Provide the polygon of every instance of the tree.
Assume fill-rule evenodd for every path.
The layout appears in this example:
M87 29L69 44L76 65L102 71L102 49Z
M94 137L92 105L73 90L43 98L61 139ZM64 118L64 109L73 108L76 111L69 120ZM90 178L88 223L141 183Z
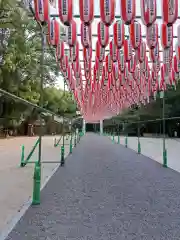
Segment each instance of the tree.
M22 8L22 3L20 0L19 2L11 0L0 0L0 7L4 10L0 16L0 27L4 30L9 30L9 34L8 37L1 34L0 41L1 41L0 54L3 59L0 71L0 88L5 90L18 96L35 104L39 104L41 94L43 94L43 107L48 109L59 115L72 114L76 111L76 105L72 100L71 94L63 91L56 88L56 82L60 75L59 68L55 58L55 49L49 48L48 43L45 48L43 67L43 92L41 92L41 48L41 32L38 25L31 15ZM2 94L0 97L0 118L4 120L1 121L2 125L7 127L12 124L12 119L16 119L18 125L23 119L37 118L38 112L34 109L12 99L9 99ZM7 44L3 45L5 37ZM4 16L8 16L6 20Z

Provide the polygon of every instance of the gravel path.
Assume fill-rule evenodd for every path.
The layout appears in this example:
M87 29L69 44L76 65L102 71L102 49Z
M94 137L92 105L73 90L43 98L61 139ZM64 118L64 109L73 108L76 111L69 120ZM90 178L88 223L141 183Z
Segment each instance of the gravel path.
M30 207L15 228L10 234L7 240L126 240L159 240L164 239L171 240L180 239L180 174L170 169L165 169L158 163L146 157L137 155L134 151L127 149L120 145L114 144L107 138L88 133L81 141L80 145L74 150L72 155L68 157L64 168L59 168L55 174L48 183L42 192L42 202L40 206Z

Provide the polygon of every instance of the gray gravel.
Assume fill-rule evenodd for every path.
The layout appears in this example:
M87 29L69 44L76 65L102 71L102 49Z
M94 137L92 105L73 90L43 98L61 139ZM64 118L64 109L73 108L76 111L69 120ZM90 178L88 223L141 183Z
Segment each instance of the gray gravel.
M164 239L171 240L180 239L180 174L170 169L165 169L158 163L146 157L138 155L133 151L116 144L112 144L110 140L106 138L92 134L87 134L68 159L64 168L59 168L42 192L42 202L40 206L32 207L25 214L7 239L18 240L125 240L158 240Z

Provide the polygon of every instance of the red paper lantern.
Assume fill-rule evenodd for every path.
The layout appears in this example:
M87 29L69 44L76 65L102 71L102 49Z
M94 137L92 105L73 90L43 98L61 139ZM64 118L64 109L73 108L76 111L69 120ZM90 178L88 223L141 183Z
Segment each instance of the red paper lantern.
M155 23L153 24L148 27L147 28L146 36L147 44L150 49L155 47L158 41L158 25L159 24Z
M99 77L100 77L98 70L97 70L95 65L94 64L93 70L93 74L95 81L99 81Z
M142 73L143 71L143 73L147 70L148 62L148 57L146 56L143 62L140 63L140 69Z
M49 0L34 0L34 1L35 17L37 21L44 23L42 22L48 22L50 16L49 15L49 11L50 7Z
M176 73L179 73L180 71L180 60L178 60L176 54L173 58L173 68Z
M132 56L132 47L131 43L129 39L126 39L124 42L124 54L125 60L126 62L130 60Z
M173 43L173 26L169 26L165 23L161 24L161 44L163 48L167 48L171 46Z
M119 63L115 62L113 64L113 78L117 81L119 78L119 69L118 64Z
M169 50L169 58L171 63L172 63L173 55L173 45L172 45L168 48Z
M60 41L57 46L56 49L56 55L57 61L61 60L64 55L64 42Z
M180 44L177 42L175 46L175 50L176 54L178 60L180 60Z
M81 21L87 24L89 24L93 21L94 15L94 0L79 0L79 4L80 16Z
M72 20L73 12L73 0L58 0L59 12L59 16L61 21L64 25L69 26Z
M102 21L98 23L97 31L98 33L98 40L101 46L105 48L107 45L109 41L109 29Z
M150 70L149 65L147 65L146 70L144 73L145 79L148 80L150 76Z
M76 59L79 59L79 42L77 41L75 45L71 47L70 48L70 58L73 60L71 61L76 61Z
M116 21L118 22L114 23L113 28L114 42L117 48L121 48L123 46L124 42L124 34L125 36L124 23L121 21Z
M158 73L160 70L160 61L159 60L154 62L153 61L152 67L154 72Z
M111 40L109 45L110 49L110 55L113 62L117 61L117 49L115 43L114 45L114 40Z
M136 63L134 55L133 54L129 62L128 63L128 70L131 74L132 73L135 71L136 67Z
M178 0L162 0L162 16L163 22L167 23L168 25L172 25L177 20L178 16Z
M107 85L108 79L108 71L107 71L105 66L103 66L103 70L102 77L104 85L105 87Z
M125 24L129 25L134 19L136 14L136 1L134 0L120 0L120 10L122 19L125 23Z
M112 73L112 60L110 54L109 54L107 55L106 56L106 60L105 58L106 64L106 68L110 74L111 71Z
M72 75L73 77L72 68L69 64L68 66L68 70L67 73L68 71L67 78L69 81L70 83L72 80Z
M90 73L91 76L91 61L84 61L84 71Z
M135 67L135 71L133 73L133 78L136 80L140 79L140 69L137 67Z
M60 25L58 21L54 18L52 19L49 21L48 20L48 25L49 39L49 43L53 45L53 46L57 46L59 42L60 30Z
M77 34L76 33L76 23L73 19L70 24L67 28L67 33L66 31L67 37L67 41L68 45L72 47L73 46L75 45L76 41Z
M105 48L104 48L100 45L99 41L96 41L96 55L99 61L104 61L105 55Z
M144 41L142 41L139 47L136 51L136 55L137 59L139 62L143 62L145 60L146 52L146 45Z
M150 58L152 62L153 62L159 59L159 43L158 41L155 47L155 48L149 50Z
M114 21L115 15L115 0L100 0L100 16L102 21L106 26L110 26L113 21Z
M120 53L118 55L118 62L119 68L121 72L124 72L125 66L125 61L124 54Z
M68 63L68 56L63 56L61 60L60 59L60 63L62 71L67 73Z
M144 25L149 26L155 22L156 18L157 11L156 6L156 0L141 0L141 6L140 4L141 12L141 18Z
M81 70L81 66L79 60L78 59L72 63L72 67L74 72L75 77L79 77L80 75Z
M131 43L133 48L136 49L140 46L141 40L141 24L139 22L135 21L133 21L130 25L130 37Z
M177 39L179 40L177 40L180 46L180 23L177 28Z
M91 46L92 39L91 30L91 25L87 25L83 22L81 22L81 43L83 47L87 48Z
M169 83L170 74L171 70L171 68L170 64L163 64L161 67L161 78L164 79L167 84Z
M163 49L163 63L165 64L169 64L171 62L170 58L170 54L169 49L165 48L167 49Z
M83 55L84 61L90 61L92 57L92 48L90 47L88 48L83 48Z
M174 69L171 69L170 76L170 83L171 85L176 86L177 82L179 79L179 74L174 71Z

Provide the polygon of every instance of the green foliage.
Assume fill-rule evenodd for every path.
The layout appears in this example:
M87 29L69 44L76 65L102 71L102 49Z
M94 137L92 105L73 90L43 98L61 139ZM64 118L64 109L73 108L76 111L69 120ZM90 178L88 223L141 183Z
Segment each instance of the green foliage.
M45 48L43 67L43 92L41 92L41 59L42 55L41 38L41 31L38 25L31 15L31 14L21 7L22 5L21 1L7 0L0 0L0 8L4 10L0 16L0 27L5 28L9 27L10 35L8 39L8 44L6 47L1 44L0 50L0 55L3 55L4 62L0 67L0 88L5 90L18 96L35 104L39 104L41 94L43 94L43 106L57 114L70 116L74 114L76 110L76 105L72 99L72 95L68 92L63 93L63 91L56 88L56 83L60 77L59 68L56 62L54 49L50 49L47 44ZM16 119L20 123L22 119L26 119L37 118L37 111L20 103L0 95L0 119L3 119L3 126L8 125L12 119ZM1 43L3 43L2 35L0 37ZM46 32L46 27L44 29Z

